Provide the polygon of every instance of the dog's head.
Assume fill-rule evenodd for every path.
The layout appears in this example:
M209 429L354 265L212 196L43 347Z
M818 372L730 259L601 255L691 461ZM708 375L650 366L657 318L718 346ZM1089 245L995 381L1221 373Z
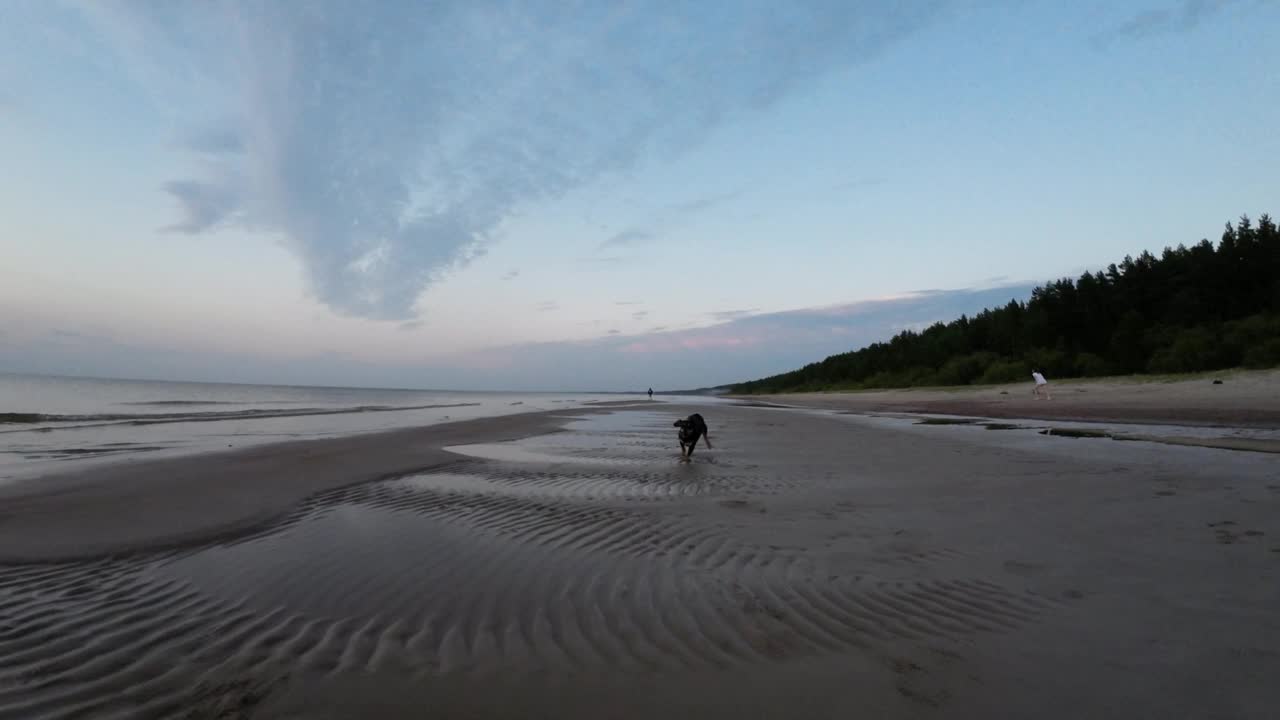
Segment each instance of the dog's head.
M673 422L673 427L684 429L690 427L692 423L686 419L680 419Z

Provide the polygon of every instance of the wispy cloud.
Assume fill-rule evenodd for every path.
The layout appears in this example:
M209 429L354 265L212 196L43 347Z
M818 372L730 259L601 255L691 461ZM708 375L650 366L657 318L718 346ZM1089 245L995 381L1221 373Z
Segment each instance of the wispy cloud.
M911 0L895 3L812 0L807 2L730 4L723 11L651 1L584 4L567 13L550 5L497 2L382 3L364 6L336 0L314 2L174 4L157 13L151 4L86 4L86 16L108 32L140 83L181 107L177 116L233 118L194 150L241 148L224 166L208 171L202 163L167 188L184 206L174 230L198 234L228 220L280 237L301 260L314 295L342 314L404 320L425 287L479 255L503 220L522 207L563 194L610 173L630 170L640 159L667 158L696 146L724 122L763 109L832 71L866 62L935 16L939 0Z
M751 358L751 366L769 357L775 359L766 372L776 372L821 359L831 354L859 348L907 329L923 329L942 319L947 320L988 307L1001 306L1013 298L1027 298L1031 287L1019 285L996 288L918 291L891 298L782 312L753 314L749 311L725 311L726 321L712 326L667 332L651 331L648 335L631 338L616 351L627 354L656 355L699 353L711 351L737 354L740 359ZM720 358L725 367L742 365Z
M629 246L645 242L652 240L655 236L652 232L639 229L628 229L615 234L601 243L600 247L605 248L625 246Z
M520 272L518 269L514 269L503 274L501 279L505 281L514 279L519 276Z
M1010 299L1027 299L1032 288L1028 284L993 288L919 291L893 297L832 306L742 316L715 325L683 329L659 326L634 336L612 329L603 337L585 341L543 343L490 350L495 357L521 357L519 365L507 369L503 377L515 382L526 375L557 387L622 389L651 384L656 388L683 388L707 386L755 378L788 370L888 338L902 330L928 327L938 320L948 320L986 308L1005 305ZM457 364L466 368L468 361L464 356Z
M758 312L758 308L752 308L748 309L740 309L720 311L714 311L707 314L717 321L727 321L736 319Z
M626 300L624 301L616 301L613 303L617 306L632 306L639 305L643 304L643 301L635 300Z
M231 128L213 128L201 131L193 132L186 137L183 145L188 149L200 153L204 153L212 155L238 154L244 152L246 148L244 138Z
M632 313L631 317L635 320L642 320L648 317L650 311L637 311Z
M536 312L549 312L557 310L561 307L557 301L546 301L539 303L535 307Z
M1094 41L1095 45L1104 47L1116 41L1130 39L1137 39L1170 32L1187 32L1194 29L1207 19L1230 5L1236 4L1240 0L1179 0L1164 7L1143 11L1116 27L1095 37Z
M170 231L192 234L200 233L213 228L229 218L237 209L239 201L231 188L221 185L191 180L168 181L163 189L177 200L181 211L182 219L163 228Z
M700 213L741 197L746 191L740 189L728 192L707 195L676 203L669 206L669 212L681 216L686 216Z
M402 331L409 332L414 331L420 328L425 324L420 320L411 320L402 322L398 325L398 329Z
M693 216L740 197L745 191L738 190L730 192L707 195L669 205L648 221L646 227L633 227L615 234L600 244L601 249L623 246L632 246L652 242L660 238L663 232L667 232Z

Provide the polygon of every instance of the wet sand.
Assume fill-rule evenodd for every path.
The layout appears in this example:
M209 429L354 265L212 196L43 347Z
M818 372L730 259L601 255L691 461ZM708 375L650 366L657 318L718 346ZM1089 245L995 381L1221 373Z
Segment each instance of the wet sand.
M586 718L697 717L1272 717L1280 697L1280 618L1280 484L1273 455L886 422L874 418L716 405L698 408L710 421L715 450L700 450L690 465L678 465L671 420L696 408L659 404L601 412L526 416L132 466L114 477L63 478L0 496L0 717Z
M559 430L570 411L553 411L488 418L338 438L278 443L222 452L157 460L132 460L0 485L0 561L69 560L206 541L266 524L288 512L295 504L316 492L405 474L454 460L454 455L442 449L454 443L509 440ZM625 407L630 403L597 403L598 408Z

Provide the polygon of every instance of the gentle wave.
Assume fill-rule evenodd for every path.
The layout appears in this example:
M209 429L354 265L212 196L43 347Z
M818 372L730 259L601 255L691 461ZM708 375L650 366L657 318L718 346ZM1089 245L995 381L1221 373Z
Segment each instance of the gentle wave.
M480 406L481 402L398 406L371 405L339 408L262 409L176 413L66 415L29 413L0 413L0 424L38 425L42 427L4 430L0 433L24 432L33 430L68 429L117 424L142 425L188 422L206 422L231 420L389 412Z
M244 404L233 401L197 400L156 400L154 401L143 401L120 403L124 405L137 406L194 406L217 405L229 405Z

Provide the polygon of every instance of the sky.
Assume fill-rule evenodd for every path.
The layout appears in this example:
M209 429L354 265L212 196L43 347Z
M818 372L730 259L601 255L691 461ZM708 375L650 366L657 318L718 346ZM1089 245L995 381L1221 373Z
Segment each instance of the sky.
M0 371L211 381L516 390L687 389L761 377L1014 299L1025 299L1037 283L1104 267L1128 254L1216 237L1227 219L1277 211L1274 161L1280 153L1280 3L1273 0L977 1L486 2L170 2L0 0L0 355Z

